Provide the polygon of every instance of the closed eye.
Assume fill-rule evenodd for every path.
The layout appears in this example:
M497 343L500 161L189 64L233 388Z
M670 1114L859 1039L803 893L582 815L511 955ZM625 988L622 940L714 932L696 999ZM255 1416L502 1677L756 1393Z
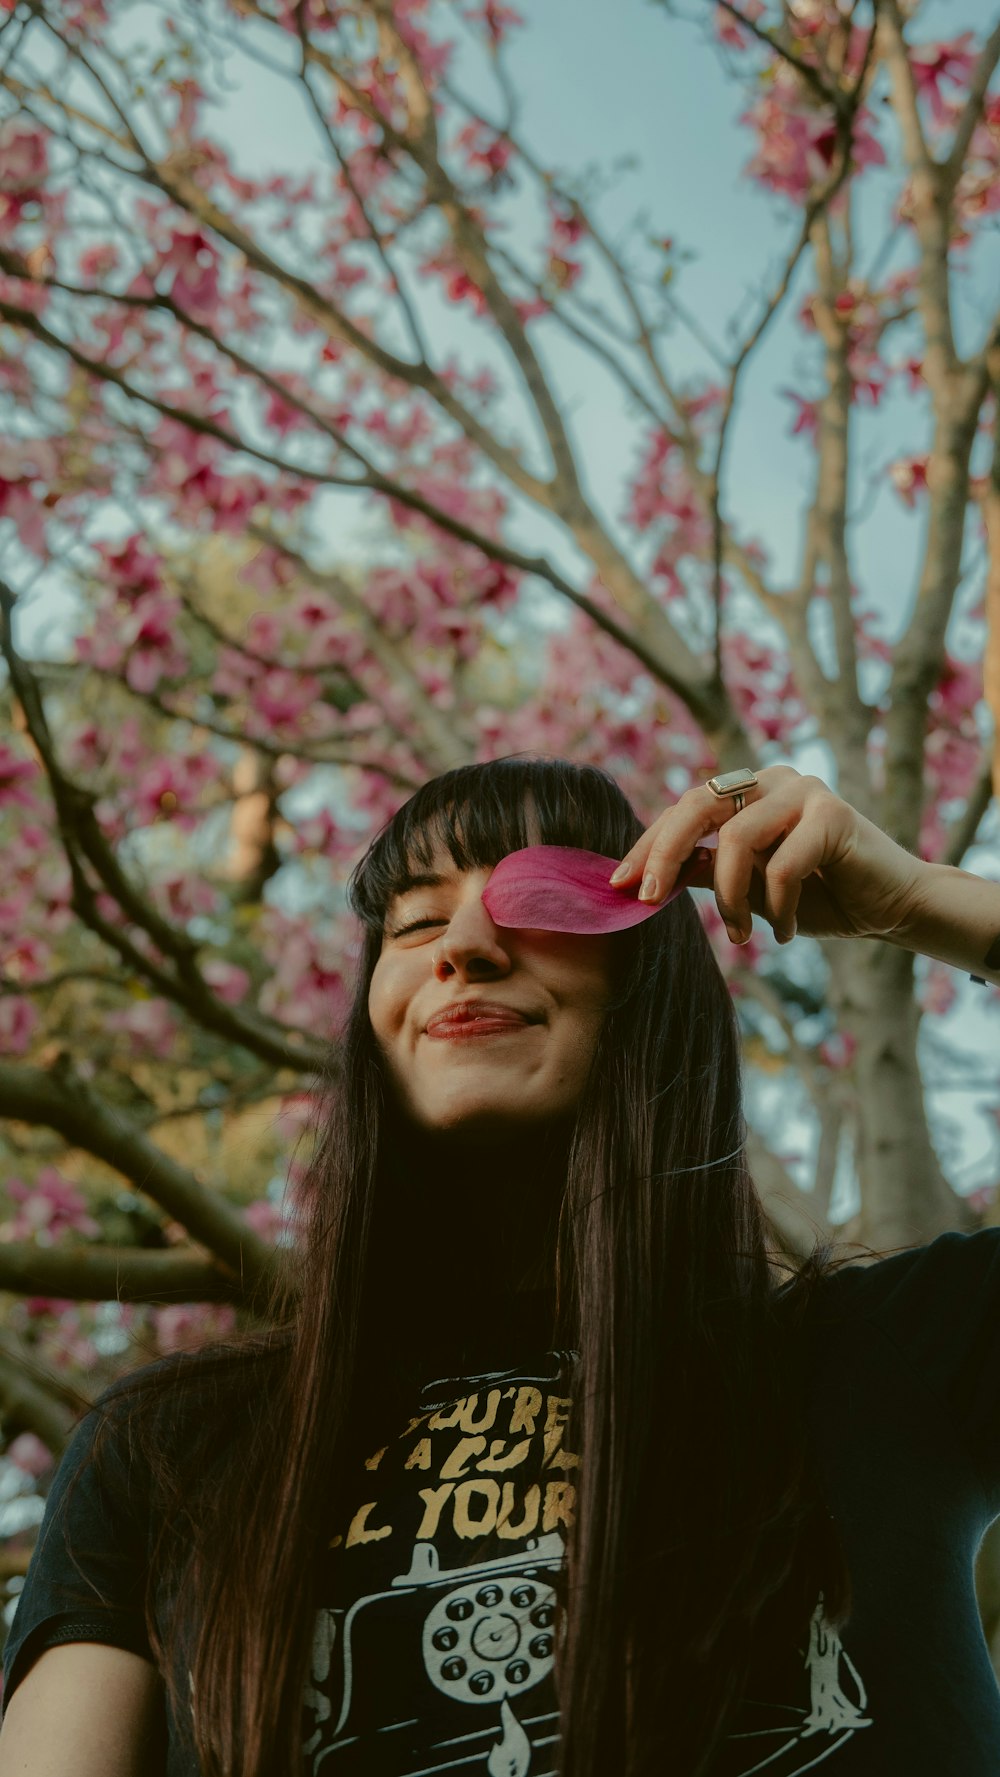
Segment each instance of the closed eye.
M414 930L432 926L439 925L446 922L438 919L424 919L412 923L398 929L391 934L394 939L407 934Z

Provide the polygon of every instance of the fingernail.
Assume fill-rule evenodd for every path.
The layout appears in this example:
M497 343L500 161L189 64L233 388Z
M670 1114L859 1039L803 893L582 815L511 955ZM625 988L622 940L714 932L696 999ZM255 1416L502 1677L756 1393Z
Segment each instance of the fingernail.
M730 940L735 944L739 945L743 943L743 934L737 926L726 923L726 929Z
M609 880L609 884L613 885L623 879L628 873L626 864L622 863L616 869Z
M645 876L640 892L639 898L646 900L654 899L656 896L657 884L656 877L651 874Z

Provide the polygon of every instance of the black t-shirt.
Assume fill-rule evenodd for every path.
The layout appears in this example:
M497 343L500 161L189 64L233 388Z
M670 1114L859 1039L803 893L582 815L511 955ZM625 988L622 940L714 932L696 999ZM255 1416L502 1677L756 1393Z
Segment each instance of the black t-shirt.
M952 1235L868 1266L847 1266L822 1283L812 1312L809 1411L823 1485L843 1535L854 1584L853 1615L840 1635L824 1621L820 1600L802 1645L753 1649L750 1684L720 1762L720 1777L798 1777L822 1764L831 1777L996 1777L1000 1770L1000 1693L980 1626L973 1581L974 1558L985 1529L1000 1512L1000 1228ZM429 1374L414 1385L412 1406L359 1458L348 1511L331 1529L319 1586L311 1674L303 1700L303 1739L309 1776L398 1777L444 1772L480 1777L553 1777L558 1769L558 1722L553 1682L553 1585L573 1507L580 1456L566 1442L570 1353L510 1354L510 1347L461 1377ZM69 1510L74 1544L90 1551L79 1574L66 1557L64 1495L91 1442L93 1415L82 1421L59 1467L4 1655L6 1699L42 1649L60 1641L97 1640L150 1656L140 1608L150 1514L143 1520L143 1480L120 1452L130 1503L113 1520L86 1467ZM167 1777L198 1777L172 1722Z

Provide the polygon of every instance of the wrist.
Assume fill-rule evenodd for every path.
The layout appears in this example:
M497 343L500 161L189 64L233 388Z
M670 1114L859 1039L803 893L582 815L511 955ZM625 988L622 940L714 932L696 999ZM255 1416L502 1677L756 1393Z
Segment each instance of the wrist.
M888 937L888 941L968 972L976 979L1000 985L1000 884L974 875L958 867L923 861L915 879L915 891L908 914Z

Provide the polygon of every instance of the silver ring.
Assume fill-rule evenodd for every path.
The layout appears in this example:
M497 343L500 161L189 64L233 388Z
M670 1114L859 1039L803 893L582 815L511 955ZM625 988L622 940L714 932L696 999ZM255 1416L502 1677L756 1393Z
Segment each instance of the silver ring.
M751 788L758 787L759 781L755 773L747 768L742 768L730 772L717 775L707 780L706 786L718 799L733 798L735 812L739 812L746 804L746 791Z

